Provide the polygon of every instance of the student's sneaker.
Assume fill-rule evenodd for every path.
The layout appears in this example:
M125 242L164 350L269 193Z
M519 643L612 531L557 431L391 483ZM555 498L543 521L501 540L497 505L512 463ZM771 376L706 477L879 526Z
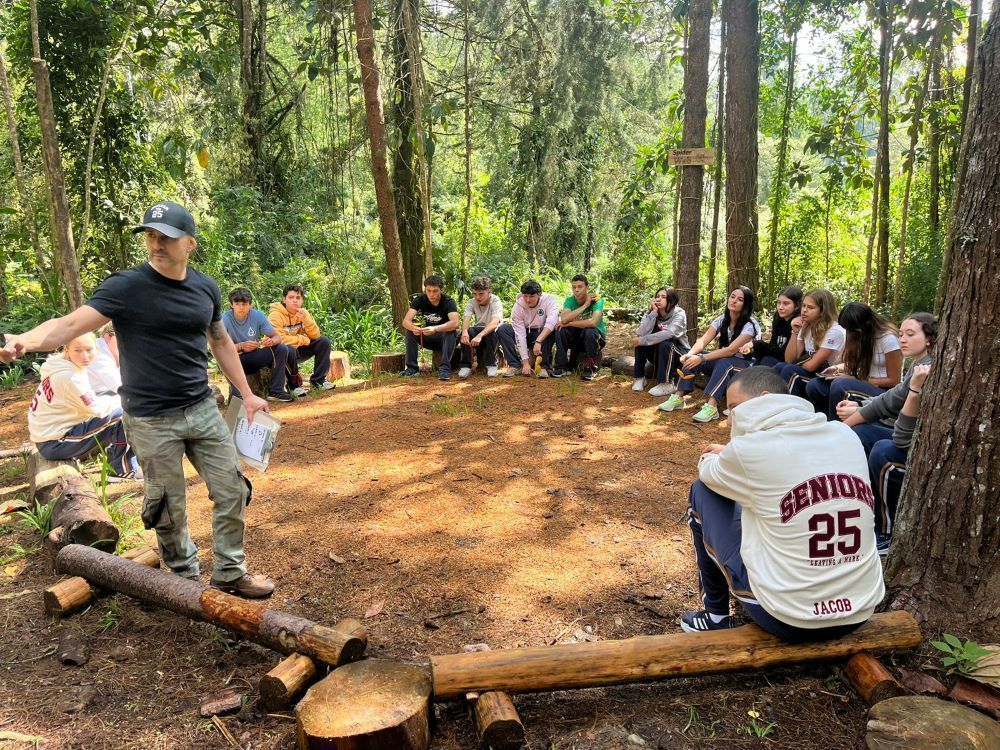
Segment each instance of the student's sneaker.
M891 535L889 534L880 533L876 532L876 547L879 556L886 556L889 552L891 544Z
M737 619L731 616L724 616L720 622L715 622L706 610L694 612L687 612L683 614L680 620L681 629L685 632L703 632L727 629L730 629L737 626Z
M705 423L719 419L719 412L717 408L706 402L697 413L693 417L694 422Z
M472 369L468 367L461 367L458 373L458 379L465 379L472 375Z
M140 482L144 481L144 477L140 469L124 475L117 475L107 474L106 479L107 483L111 484L115 484L135 481Z
M675 410L683 409L685 405L683 397L678 393L674 392L667 401L659 405L659 409L667 412L671 412Z
M537 374L537 378L542 379L547 379L553 377L547 369L541 368Z
M304 397L308 395L308 390L302 386L298 386L291 391L292 395L298 398Z
M420 374L418 369L410 368L405 368L400 374L401 377L409 377L416 376Z
M330 390L335 389L336 385L328 380L325 379L321 382L315 382L311 384L312 389Z
M506 378L515 377L521 373L521 369L516 367L507 367L502 374Z
M597 377L598 371L598 366L594 358L588 358L581 372L581 379L585 381L592 381Z
M271 595L275 587L274 582L264 576L247 573L234 581L224 582L217 581L213 578L210 583L211 587L238 596L251 599L264 598Z
M295 399L293 395L286 391L278 393L268 393L267 400L277 402L293 402Z
M650 389L649 394L655 397L660 397L672 395L676 390L676 385L670 382L666 382L657 385Z
M439 371L439 381L451 381L451 373L450 369L441 368Z
M631 390L635 392L641 392L645 390L646 381L645 378L635 378Z
M561 378L565 377L570 374L569 371L564 370L560 368L556 367L551 371L551 377L556 378Z
M497 366L487 366L486 373L487 377L497 377L499 373L499 370Z

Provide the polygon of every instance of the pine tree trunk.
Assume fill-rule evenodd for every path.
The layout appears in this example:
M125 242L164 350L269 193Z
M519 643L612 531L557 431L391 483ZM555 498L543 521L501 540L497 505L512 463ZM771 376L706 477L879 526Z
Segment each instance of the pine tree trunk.
M424 276L431 275L433 271L433 254L431 230L430 202L431 188L431 171L426 146L426 134L423 107L426 84L422 69L421 38L417 0L404 1L402 5L402 22L408 61L412 76L412 95L416 140L416 158L421 210L421 222L423 230Z
M726 73L727 30L724 15L720 22L720 49L718 63L719 68L715 136L716 159L714 172L713 201L713 213L708 275L707 301L707 309L712 310L715 306L716 270L718 254L718 245L724 156L725 85ZM693 320L693 326L698 327L698 320Z
M357 39L357 51L360 64L371 153L372 172L387 268L394 323L399 326L408 308L407 286L404 277L391 180L388 170L386 136L378 69L374 49L374 34L369 0L353 0Z
M462 241L460 253L460 271L464 277L466 273L466 263L469 241L469 224L472 201L472 126L471 121L472 115L471 92L469 65L469 49L471 41L470 27L469 0L463 0L463 70L464 96L463 129L465 150L464 155L464 172L466 196L463 215L463 224Z
M240 83L243 100L242 107L243 127L248 159L247 177L251 184L266 194L273 188L274 176L268 168L265 146L264 101L264 91L266 80L266 36L267 0L259 0L259 7L255 8L253 0L236 0L236 11L239 30L240 52Z
M712 0L692 0L688 10L688 43L685 56L684 79L685 102L682 146L686 148L703 148L705 144L707 111L708 79L710 47L710 31L712 16ZM679 304L686 311L690 334L697 331L702 202L704 187L704 166L699 166L681 166L679 237L677 252L677 273L673 279L680 298Z
M941 97L940 89L941 85L941 50L939 45L932 56L931 91L930 110L928 120L928 165L929 187L929 221L931 232L931 250L936 251L940 244L940 134L940 114L938 104Z
M69 207L55 121L55 117L47 63L41 55L37 0L30 0L29 4L33 55L32 62L46 180L48 188L51 227L56 251L54 255L55 265L63 280L71 308L76 308L84 302L78 260L76 255Z
M878 138L877 158L880 165L879 178L880 179L877 239L877 256L875 305L884 305L887 299L889 255L890 168L889 151L890 122L889 103L892 81L892 27L894 11L894 0L881 0L879 7L880 39L879 69L880 83L879 133Z
M996 365L1000 352L995 323L984 311L1000 305L1000 174L1000 8L995 6L977 59L977 89L970 110L968 154L972 155L965 174L962 197L953 214L954 231L950 243L951 264L931 373L923 388L920 425L911 452L886 576L891 582L893 607L905 607L923 621L925 633L965 630L981 643L1000 640L1000 567L996 563L1000 547L1000 443L995 432L1000 421L1000 369Z
M882 166L880 158L876 160L873 182L870 221L867 243L864 288L864 301L870 304L872 300L872 285L871 285L873 265L875 240L877 232L881 187L881 172Z
M729 289L742 285L757 290L759 278L758 214L757 210L759 61L759 6L757 0L725 0L724 7L728 36L726 54L728 76L725 107L726 185L726 212L728 283Z
M798 30L796 26L790 33L787 58L785 95L783 105L778 157L772 190L772 197L770 231L768 279L764 298L770 300L775 296L775 278L777 249L781 212L785 196L788 144L796 65L797 38Z
M981 0L970 0L970 8L968 18L968 31L966 43L966 55L965 78L963 82L963 94L961 114L962 131L967 127L968 110L973 91L973 86L975 79L975 67L977 48L982 16Z

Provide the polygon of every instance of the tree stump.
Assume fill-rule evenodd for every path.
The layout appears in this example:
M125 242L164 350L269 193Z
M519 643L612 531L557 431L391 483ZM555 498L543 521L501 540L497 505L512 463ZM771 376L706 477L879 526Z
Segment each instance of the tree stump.
M905 692L893 676L885 668L878 659L867 653L859 653L849 659L844 669L844 674L859 694L870 706L892 697L902 696Z
M351 372L349 357L347 353L342 351L332 351L330 357L330 368L328 378L331 381L335 381L350 378Z
M33 499L41 505L47 505L61 494L66 480L81 477L76 461L51 461L44 458L34 449L28 457L29 490Z
M430 739L431 680L426 671L416 666L383 660L367 660L341 667L310 688L296 708L298 750L427 750Z
M523 745L525 738L525 731L512 700L506 692L487 692L479 695L474 704L474 716L480 748L484 750L516 750Z
M313 660L301 654L294 653L283 660L262 678L259 684L259 691L262 703L270 711L284 710L301 694L317 675L317 669Z
M372 355L371 372L371 376L373 379L383 374L397 374L403 370L405 366L405 355L401 353L386 353Z
M891 748L895 750L997 750L1000 746L1000 724L975 710L959 704L931 697L896 697L881 702L870 709L866 737L867 747L876 750Z

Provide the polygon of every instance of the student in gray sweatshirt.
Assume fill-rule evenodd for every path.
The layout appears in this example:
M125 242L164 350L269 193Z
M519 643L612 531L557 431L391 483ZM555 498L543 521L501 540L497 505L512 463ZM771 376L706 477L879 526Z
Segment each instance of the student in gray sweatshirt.
M675 390L674 384L668 381L668 377L674 370L681 356L691 348L687 338L687 318L685 310L678 306L679 296L673 287L661 287L654 295L633 339L635 355L633 391L643 391L647 383L645 376L646 362L653 362L656 375L656 384L648 393L657 397L669 395Z

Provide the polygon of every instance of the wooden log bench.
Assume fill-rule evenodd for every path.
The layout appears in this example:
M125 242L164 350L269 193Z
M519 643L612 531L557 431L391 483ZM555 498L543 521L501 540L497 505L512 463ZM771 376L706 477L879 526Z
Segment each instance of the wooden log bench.
M377 704L369 704L372 693L371 675L352 664L312 686L297 709L299 748L347 748L365 750L392 747L404 750L426 750L429 740L422 728L428 724L431 694L438 701L466 699L467 694L492 692L519 693L594 687L828 660L844 659L862 652L876 653L916 647L922 641L918 624L908 612L878 613L854 632L837 640L799 644L786 644L752 624L734 629L692 634L682 633L509 650L466 653L432 657L429 672L410 665L380 661L378 672L379 688ZM399 728L405 726L416 730L400 739ZM335 704L335 710L322 708Z
M83 577L91 583L176 612L192 619L208 622L237 633L255 642L285 654L300 653L318 662L335 667L361 658L367 645L367 632L358 620L344 619L331 628L291 614L269 609L259 601L249 601L223 592L201 583L80 545L68 545L60 551L56 559L57 569L61 572Z

